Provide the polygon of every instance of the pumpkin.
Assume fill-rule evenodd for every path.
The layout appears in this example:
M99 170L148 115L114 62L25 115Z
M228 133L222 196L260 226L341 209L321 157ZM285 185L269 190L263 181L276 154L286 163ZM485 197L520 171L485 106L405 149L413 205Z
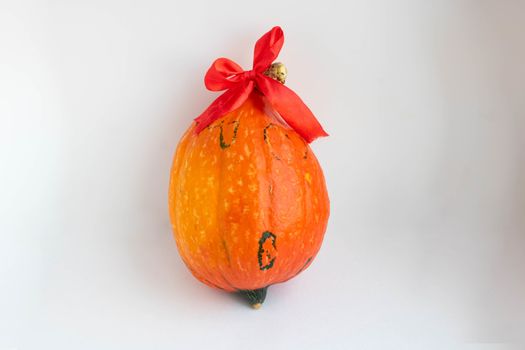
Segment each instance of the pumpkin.
M258 308L265 299L268 286L288 280L306 269L319 251L327 225L329 214L329 201L322 169L306 141L284 121L258 89L254 89L239 107L212 122L200 131L196 133L197 123L193 123L183 136L177 148L172 166L169 191L169 210L175 239L182 260L197 279L209 286L231 292L238 292L246 296L253 307ZM282 70L271 68L282 78ZM272 70L264 72L272 76Z

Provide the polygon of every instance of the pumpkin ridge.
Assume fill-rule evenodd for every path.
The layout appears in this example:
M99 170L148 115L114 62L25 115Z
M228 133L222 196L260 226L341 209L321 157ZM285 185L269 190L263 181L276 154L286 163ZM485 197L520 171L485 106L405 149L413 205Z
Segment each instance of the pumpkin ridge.
M229 151L228 148L234 142L234 138L232 136L232 141L228 145L223 147L224 142L223 129L223 125L231 113L224 117L220 122L220 131L218 148L220 147L218 159L218 171L217 186L219 190L217 195L217 199L215 203L217 212L221 213L223 209L221 206L222 200L222 190L224 181L225 153ZM228 271L231 271L231 259L229 251L228 252L226 241L230 236L224 226L224 223L218 215L217 220L217 233L221 240L223 249L228 262L227 269L219 265L219 275L230 288L236 289L225 275ZM236 124L234 135L236 136L239 124ZM216 142L215 138L211 135L212 144Z
M271 265L267 265L265 269L260 263L259 256L259 250L257 256L260 272L264 273L263 277L264 284L268 284L272 282L274 277L270 274L267 273L270 269L275 270L279 269L278 252L278 248L274 245L280 233L275 231L275 219L274 214L275 202L274 190L276 185L272 175L274 170L274 162L280 158L274 157L271 150L267 131L274 123L267 121L274 119L270 115L266 113L266 109L263 109L264 116L267 116L266 120L261 119L259 124L262 128L262 134L263 142L261 145L264 162L264 170L268 183L261 187L260 193L266 198L268 205L261 209L267 211L267 216L265 215L264 231L259 241L259 245L265 234L268 231L274 238L272 244L274 247L276 256L271 260Z
M188 165L188 153L194 148L195 138L191 137L191 133L194 128L190 128L189 132L187 135L187 139L183 139L185 146L180 156L181 160L181 168L179 169L178 178L179 179L175 184L175 196L178 191L180 196L181 194L180 190L183 186L186 178L186 174L189 168ZM178 200L177 201L175 197L176 202L175 203L174 213L175 217L175 231L179 232L182 231L181 216L177 214L183 209L179 208L182 206L182 200ZM182 242L180 242L180 237L176 233L175 239L181 253L181 257L184 262L187 266L191 266L190 259L187 254L186 248L182 246ZM190 272L195 275L193 271L190 267ZM201 278L205 278L203 275Z
M215 285L222 289L221 285L218 285L213 277L214 276L207 264L202 261L202 254L199 254L198 259L198 264L202 270L202 278L212 285ZM186 154L186 161L188 162L194 159L194 154L199 148L195 147L199 140L198 136L192 135L192 141L190 149L190 152ZM191 197L188 197L188 203L186 203L189 208L193 207L193 205ZM200 252L203 248L201 243L199 241L199 245L195 248ZM202 144L206 144L208 140L201 138L200 140ZM192 169L187 166L185 166L185 170ZM185 180L189 176L184 176Z

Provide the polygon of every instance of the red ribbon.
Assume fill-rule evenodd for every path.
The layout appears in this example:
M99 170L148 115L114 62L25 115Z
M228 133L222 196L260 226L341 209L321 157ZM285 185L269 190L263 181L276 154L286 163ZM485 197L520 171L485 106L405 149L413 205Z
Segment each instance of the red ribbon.
M256 43L254 53L253 69L245 72L238 64L226 58L220 58L214 61L205 76L205 85L208 90L215 91L227 90L220 96L196 119L197 125L195 130L197 134L214 121L241 106L249 96L255 87L265 96L273 107L287 123L291 127L309 143L319 137L328 136L311 111L294 92L279 82L262 74L277 57L284 43L284 35L282 29L276 26L260 38Z

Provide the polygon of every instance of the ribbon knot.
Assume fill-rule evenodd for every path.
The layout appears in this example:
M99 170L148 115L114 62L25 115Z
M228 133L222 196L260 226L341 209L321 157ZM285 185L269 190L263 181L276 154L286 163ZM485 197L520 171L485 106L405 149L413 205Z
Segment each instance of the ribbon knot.
M255 80L255 79L257 72L254 71L254 70L250 70L248 71L244 71L242 74L243 79L246 80Z
M236 62L226 58L220 58L214 61L205 76L205 85L208 90L215 91L227 90L213 102L199 117L195 118L197 125L195 130L198 134L211 123L226 114L240 107L250 95L256 86L287 124L309 143L319 137L328 135L324 130L310 110L299 97L291 90L277 81L262 74L272 63L277 57L284 43L284 35L282 29L276 26L260 38L256 43L254 51L253 70L244 71Z

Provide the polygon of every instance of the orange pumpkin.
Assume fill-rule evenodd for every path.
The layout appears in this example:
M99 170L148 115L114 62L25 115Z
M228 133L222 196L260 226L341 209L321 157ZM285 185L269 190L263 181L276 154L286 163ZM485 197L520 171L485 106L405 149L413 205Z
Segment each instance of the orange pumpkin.
M192 124L179 143L172 166L169 194L169 211L178 249L183 260L195 277L205 284L231 292L240 292L248 297L253 306L258 307L265 299L267 286L285 281L295 276L308 267L320 248L326 228L329 215L329 201L322 170L310 147L294 130L287 126L258 91L254 90L242 106L213 122L199 133L195 132L196 123Z

